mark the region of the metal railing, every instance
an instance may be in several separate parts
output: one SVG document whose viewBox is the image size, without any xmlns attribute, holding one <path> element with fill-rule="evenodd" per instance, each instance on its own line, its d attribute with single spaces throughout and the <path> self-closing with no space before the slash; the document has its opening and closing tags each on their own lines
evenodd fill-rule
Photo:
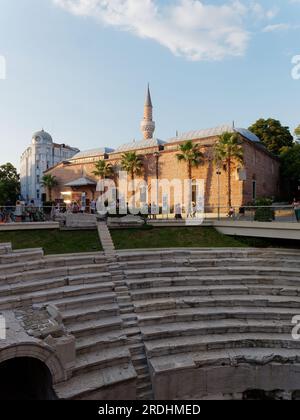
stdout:
<svg viewBox="0 0 300 420">
<path fill-rule="evenodd" d="M 296 208 L 291 205 L 275 205 L 273 206 L 233 206 L 229 211 L 227 207 L 206 207 L 203 212 L 199 213 L 195 212 L 191 214 L 182 209 L 181 213 L 176 215 L 173 211 L 169 212 L 164 212 L 160 210 L 158 214 L 149 216 L 150 219 L 155 220 L 167 221 L 172 220 L 184 220 L 188 218 L 204 218 L 204 220 L 216 220 L 249 221 L 272 222 L 294 222 L 292 223 L 300 222 L 300 207 Z"/>
<path fill-rule="evenodd" d="M 203 212 L 191 211 L 186 211 L 183 206 L 179 211 L 172 208 L 165 210 L 158 207 L 154 215 L 151 211 L 151 206 L 142 212 L 141 216 L 150 220 L 171 221 L 202 218 L 205 220 L 215 220 L 250 221 L 273 222 L 300 222 L 300 209 L 292 205 L 274 205 L 272 206 L 233 206 L 229 211 L 227 207 L 206 207 Z M 96 214 L 95 208 L 90 206 L 81 207 L 79 206 L 65 206 L 61 205 L 53 206 L 37 206 L 32 204 L 30 205 L 0 206 L 0 223 L 11 223 L 34 222 L 53 221 L 58 218 L 63 214 L 69 213 L 77 214 L 81 213 L 88 214 Z M 118 217 L 118 213 L 110 216 Z M 122 213 L 119 217 L 125 216 Z"/>
</svg>

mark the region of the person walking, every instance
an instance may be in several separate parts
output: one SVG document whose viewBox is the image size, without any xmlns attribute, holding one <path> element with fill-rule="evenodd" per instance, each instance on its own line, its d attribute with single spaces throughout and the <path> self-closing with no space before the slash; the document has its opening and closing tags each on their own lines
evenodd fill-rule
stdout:
<svg viewBox="0 0 300 420">
<path fill-rule="evenodd" d="M 16 203 L 14 215 L 15 215 L 15 221 L 18 223 L 22 222 L 23 208 L 21 202 L 18 200 Z"/>
<path fill-rule="evenodd" d="M 13 208 L 13 202 L 12 204 L 11 200 L 7 200 L 5 204 L 4 211 L 4 223 L 10 223 L 12 222 L 11 217 L 13 213 L 14 209 Z"/>
<path fill-rule="evenodd" d="M 294 198 L 293 205 L 294 209 L 297 222 L 300 223 L 300 203 L 295 199 Z"/>
<path fill-rule="evenodd" d="M 96 201 L 97 200 L 93 199 L 90 204 L 91 214 L 96 214 Z"/>
</svg>

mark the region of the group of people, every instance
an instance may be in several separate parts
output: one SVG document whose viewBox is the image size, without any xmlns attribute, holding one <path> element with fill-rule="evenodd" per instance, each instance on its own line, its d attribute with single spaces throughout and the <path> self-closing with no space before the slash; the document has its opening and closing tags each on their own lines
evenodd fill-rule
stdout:
<svg viewBox="0 0 300 420">
<path fill-rule="evenodd" d="M 97 204 L 96 200 L 93 200 L 87 205 L 83 203 L 79 203 L 75 200 L 70 203 L 66 205 L 61 203 L 57 203 L 57 204 L 53 206 L 52 210 L 55 214 L 62 213 L 66 212 L 75 214 L 82 213 L 87 213 L 96 214 L 96 208 Z"/>
<path fill-rule="evenodd" d="M 27 221 L 32 222 L 37 221 L 41 221 L 44 219 L 42 211 L 35 204 L 33 200 L 28 203 L 18 200 L 14 204 L 11 200 L 7 200 L 4 206 L 0 207 L 0 223 L 10 223 Z"/>
<path fill-rule="evenodd" d="M 10 223 L 8 222 L 14 221 L 14 216 L 15 208 L 13 204 L 10 200 L 7 200 L 4 206 L 0 208 L 0 223 Z"/>
</svg>

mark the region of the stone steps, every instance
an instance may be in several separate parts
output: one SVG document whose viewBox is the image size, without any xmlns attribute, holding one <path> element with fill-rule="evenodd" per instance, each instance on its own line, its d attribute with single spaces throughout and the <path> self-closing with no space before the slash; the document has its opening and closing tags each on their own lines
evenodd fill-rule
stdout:
<svg viewBox="0 0 300 420">
<path fill-rule="evenodd" d="M 97 283 L 98 284 L 109 282 L 111 282 L 111 274 L 108 272 L 94 272 L 96 273 L 82 274 L 78 275 L 68 276 L 68 282 L 70 285 L 91 284 Z"/>
<path fill-rule="evenodd" d="M 107 304 L 112 304 L 116 302 L 116 298 L 115 293 L 111 292 L 104 292 L 98 289 L 97 292 L 93 293 L 86 294 L 85 292 L 86 288 L 81 287 L 81 293 L 77 295 L 68 297 L 65 294 L 62 298 L 54 300 L 50 300 L 50 302 L 57 306 L 61 311 L 65 311 L 69 309 L 74 309 L 81 308 L 85 306 L 92 306 L 99 305 L 99 306 Z"/>
<path fill-rule="evenodd" d="M 292 267 L 295 268 L 300 268 L 300 256 L 292 258 L 287 259 L 286 257 L 279 257 L 275 258 L 274 256 L 267 258 L 227 258 L 210 259 L 188 258 L 188 266 L 201 268 L 204 267 L 231 267 L 235 265 L 239 267 L 240 266 L 262 267 L 266 266 L 266 261 L 269 266 L 273 267 L 288 268 Z"/>
<path fill-rule="evenodd" d="M 114 317 L 109 317 L 98 320 L 94 320 L 86 321 L 79 323 L 73 323 L 68 325 L 68 331 L 73 334 L 76 338 L 89 336 L 92 334 L 100 333 L 110 331 L 117 329 L 121 329 L 122 325 L 122 319 L 116 316 Z"/>
<path fill-rule="evenodd" d="M 76 365 L 73 374 L 83 373 L 88 372 L 94 370 L 100 370 L 103 368 L 119 365 L 125 364 L 130 362 L 130 354 L 126 347 L 122 346 L 123 347 L 117 347 L 99 350 L 95 350 L 89 353 L 79 355 L 76 359 Z"/>
<path fill-rule="evenodd" d="M 236 366 L 239 364 L 257 364 L 258 366 L 262 366 L 268 363 L 280 363 L 284 364 L 291 363 L 300 363 L 300 355 L 298 349 L 274 348 L 270 349 L 257 347 L 246 347 L 242 348 L 228 348 L 221 350 L 209 350 L 202 352 L 179 353 L 172 356 L 172 363 L 170 363 L 170 356 L 163 356 L 153 357 L 150 363 L 156 372 L 166 372 L 175 369 L 194 367 L 197 366 L 198 368 L 209 367 L 221 368 L 228 366 Z"/>
<path fill-rule="evenodd" d="M 156 268 L 148 268 L 141 270 L 124 270 L 125 279 L 137 279 L 158 277 L 178 277 L 178 275 L 183 276 L 203 275 L 204 276 L 208 275 L 212 276 L 223 275 L 264 275 L 268 274 L 276 276 L 287 276 L 300 277 L 300 269 L 285 267 L 287 268 L 269 267 L 233 266 L 231 267 L 207 267 L 199 269 L 195 267 L 178 267 L 174 268 L 170 267 Z"/>
<path fill-rule="evenodd" d="M 294 316 L 299 314 L 299 308 L 287 308 L 249 307 L 245 306 L 239 307 L 224 307 L 220 306 L 216 307 L 200 307 L 184 308 L 179 308 L 162 311 L 144 312 L 138 314 L 139 324 L 142 330 L 146 326 L 159 325 L 187 322 L 189 323 L 199 321 L 205 322 L 208 321 L 218 321 L 231 319 L 232 320 L 251 321 L 255 320 L 280 321 L 290 322 Z"/>
<path fill-rule="evenodd" d="M 140 250 L 118 251 L 118 258 L 120 262 L 136 261 L 163 260 L 177 259 L 184 258 L 211 259 L 234 258 L 261 258 L 266 259 L 282 258 L 286 259 L 293 258 L 299 258 L 300 254 L 299 250 L 277 249 L 271 249 L 241 248 L 243 249 L 235 248 L 234 250 L 225 248 L 214 249 L 204 248 L 199 249 L 193 248 L 177 249 Z"/>
<path fill-rule="evenodd" d="M 0 285 L 0 297 L 7 297 L 13 295 L 22 295 L 27 293 L 56 288 L 62 287 L 66 285 L 66 278 L 55 278 L 53 279 L 48 279 L 39 281 L 20 283 L 13 284 L 7 285 Z"/>
<path fill-rule="evenodd" d="M 18 295 L 22 300 L 22 296 L 29 293 L 33 293 L 38 291 L 49 290 L 49 297 L 54 290 L 55 289 L 65 286 L 75 287 L 81 285 L 91 285 L 92 288 L 95 284 L 100 290 L 105 290 L 109 283 L 111 291 L 113 285 L 111 282 L 111 277 L 109 273 L 92 274 L 75 276 L 53 278 L 48 278 L 41 280 L 27 281 L 16 283 L 5 284 L 0 286 L 0 302 L 2 297 L 8 297 L 14 295 Z"/>
<path fill-rule="evenodd" d="M 251 307 L 258 307 L 265 308 L 263 307 L 284 308 L 296 308 L 300 310 L 300 298 L 298 297 L 250 295 L 232 295 L 230 296 L 215 296 L 197 297 L 167 298 L 154 299 L 150 301 L 146 300 L 142 301 L 135 301 L 135 313 L 154 311 L 158 311 L 172 309 L 177 311 L 180 308 L 212 307 L 216 308 L 224 306 L 231 307 L 242 307 L 246 306 Z"/>
<path fill-rule="evenodd" d="M 273 320 L 258 320 L 224 319 L 219 320 L 195 321 L 172 323 L 173 324 L 168 323 L 141 327 L 143 338 L 147 341 L 161 339 L 161 338 L 188 337 L 194 335 L 211 335 L 215 334 L 220 335 L 244 333 L 285 334 L 291 334 L 293 326 L 290 320 L 283 321 Z"/>
<path fill-rule="evenodd" d="M 155 340 L 150 341 L 145 343 L 147 354 L 150 358 L 158 356 L 163 356 L 181 353 L 196 352 L 205 352 L 209 350 L 216 350 L 256 347 L 260 348 L 277 349 L 279 348 L 294 349 L 300 350 L 300 342 L 292 339 L 291 334 L 245 333 L 239 333 L 235 334 L 230 333 L 218 335 L 217 334 L 201 336 L 179 337 Z"/>
<path fill-rule="evenodd" d="M 149 397 L 149 399 L 152 393 L 152 384 L 147 381 L 145 381 L 145 382 L 141 380 L 141 383 L 138 379 L 137 386 L 137 393 L 139 396 L 139 400 L 148 399 L 148 397 L 145 395 L 149 395 Z M 148 380 L 148 375 L 146 377 Z"/>
<path fill-rule="evenodd" d="M 300 258 L 287 259 L 283 257 L 281 258 L 267 258 L 269 259 L 261 258 L 236 258 L 220 258 L 216 259 L 210 258 L 201 259 L 197 258 L 181 258 L 163 259 L 159 260 L 155 259 L 146 261 L 147 265 L 156 269 L 170 267 L 183 267 L 183 266 L 200 268 L 213 267 L 231 267 L 235 265 L 241 267 L 245 266 L 258 267 L 262 267 L 266 266 L 266 262 L 273 267 L 287 267 L 300 268 Z M 125 261 L 120 263 L 120 266 L 127 271 L 138 270 L 145 267 L 145 260 L 138 261 L 132 260 L 130 261 Z"/>
<path fill-rule="evenodd" d="M 94 284 L 98 283 L 99 290 L 112 290 L 113 284 L 110 282 L 111 278 L 110 274 L 105 273 L 100 275 L 98 274 L 90 275 L 82 276 L 84 275 L 66 277 L 56 278 L 50 279 L 52 278 L 36 281 L 32 281 L 16 283 L 12 283 L 7 285 L 0 286 L 0 297 L 15 295 L 19 295 L 20 297 L 25 294 L 32 293 L 39 291 L 45 290 L 49 290 L 49 294 L 54 289 L 65 286 L 73 286 L 87 284 Z M 98 281 L 100 277 L 101 281 L 99 283 Z"/>
<path fill-rule="evenodd" d="M 84 399 L 97 399 L 97 392 L 104 388 L 111 387 L 120 383 L 125 383 L 136 378 L 136 373 L 131 363 L 126 363 L 124 364 L 101 369 L 100 371 L 96 370 L 92 371 L 72 377 L 69 381 L 55 386 L 56 393 L 60 399 Z"/>
<path fill-rule="evenodd" d="M 108 256 L 115 257 L 116 254 L 114 244 L 108 228 L 106 222 L 98 222 L 97 225 L 98 232 L 99 236 L 105 255 Z"/>
<path fill-rule="evenodd" d="M 131 355 L 144 355 L 144 346 L 143 342 L 138 343 L 128 345 Z"/>
<path fill-rule="evenodd" d="M 28 306 L 34 304 L 53 303 L 63 310 L 68 308 L 70 309 L 75 308 L 84 304 L 91 305 L 89 304 L 104 303 L 113 303 L 115 300 L 115 293 L 101 293 L 102 284 L 99 285 L 90 285 L 68 286 L 59 287 L 59 288 L 26 293 L 22 295 L 17 295 L 0 297 L 0 309 L 10 309 L 19 308 L 23 306 Z"/>
<path fill-rule="evenodd" d="M 115 302 L 114 304 L 105 304 L 89 306 L 84 306 L 79 308 L 73 309 L 69 309 L 61 312 L 63 319 L 64 324 L 68 327 L 69 323 L 87 321 L 104 317 L 110 317 L 115 315 L 119 315 L 119 307 Z"/>
<path fill-rule="evenodd" d="M 220 286 L 219 285 L 215 286 L 211 285 L 207 286 L 187 286 L 161 287 L 138 290 L 131 291 L 131 297 L 134 301 L 158 299 L 156 298 L 180 297 L 184 294 L 186 296 L 219 296 L 242 295 L 279 296 L 300 297 L 300 281 L 298 287 L 286 286 L 261 286 L 257 285 L 251 286 L 240 286 L 236 285 Z M 299 300 L 299 306 L 300 304 L 300 298 Z"/>
<path fill-rule="evenodd" d="M 44 253 L 43 249 L 42 249 L 36 248 L 38 249 L 29 249 L 13 251 L 4 252 L 4 253 L 0 255 L 0 264 L 12 264 L 22 262 L 30 262 L 35 260 L 39 260 L 44 257 Z"/>
<path fill-rule="evenodd" d="M 0 309 L 19 308 L 26 305 L 51 303 L 57 306 L 62 315 L 65 328 L 76 338 L 76 366 L 71 379 L 55 388 L 60 398 L 82 399 L 102 396 L 101 392 L 116 384 L 137 378 L 137 399 L 153 399 L 149 370 L 154 373 L 179 369 L 212 366 L 228 366 L 251 363 L 300 363 L 300 342 L 292 339 L 292 317 L 300 314 L 300 251 L 295 250 L 219 249 L 195 249 L 147 251 L 125 251 L 115 252 L 106 224 L 101 233 L 106 254 L 100 253 L 43 257 L 42 250 L 35 250 L 12 252 L 9 246 L 0 246 Z"/>
<path fill-rule="evenodd" d="M 65 257 L 59 256 L 55 258 L 51 257 L 47 257 L 39 259 L 35 259 L 28 261 L 23 261 L 5 264 L 5 262 L 1 264 L 1 274 L 10 274 L 27 271 L 26 272 L 32 271 L 49 269 L 61 267 L 76 267 L 97 264 L 97 268 L 99 268 L 99 264 L 103 264 L 104 269 L 106 267 L 106 263 L 103 256 L 102 258 L 92 255 L 84 255 L 78 254 L 78 256 L 73 256 Z"/>
<path fill-rule="evenodd" d="M 136 361 L 135 365 L 135 369 L 139 377 L 142 376 L 147 376 L 149 375 L 148 370 L 149 372 L 149 368 L 147 363 L 142 361 L 138 362 Z"/>
<path fill-rule="evenodd" d="M 140 289 L 146 289 L 160 287 L 169 287 L 173 286 L 177 287 L 184 286 L 215 286 L 220 285 L 227 286 L 243 285 L 247 286 L 260 285 L 280 286 L 284 287 L 289 286 L 300 286 L 300 280 L 298 277 L 272 276 L 272 274 L 263 275 L 228 275 L 208 276 L 202 276 L 199 274 L 196 276 L 187 276 L 183 277 L 179 276 L 177 278 L 165 277 L 128 280 L 126 282 L 130 289 L 132 291 Z"/>
<path fill-rule="evenodd" d="M 149 392 L 144 392 L 139 395 L 139 400 L 144 401 L 152 401 L 154 399 L 153 396 L 153 391 L 147 391 Z"/>
<path fill-rule="evenodd" d="M 0 243 L 0 254 L 1 256 L 8 253 L 12 252 L 12 247 L 11 243 Z"/>
<path fill-rule="evenodd" d="M 93 264 L 89 265 L 76 267 L 55 267 L 48 269 L 35 270 L 15 273 L 11 274 L 4 275 L 0 275 L 0 284 L 3 283 L 11 284 L 21 282 L 46 279 L 52 278 L 77 276 L 81 274 L 85 275 L 90 274 L 99 274 L 100 277 L 103 272 L 105 273 L 107 268 L 106 265 L 100 264 Z"/>
<path fill-rule="evenodd" d="M 125 345 L 127 338 L 123 331 L 118 329 L 114 330 L 100 333 L 90 334 L 86 336 L 80 337 L 76 340 L 76 354 L 79 355 L 84 354 L 97 349 L 107 348 L 114 347 L 122 342 Z"/>
</svg>

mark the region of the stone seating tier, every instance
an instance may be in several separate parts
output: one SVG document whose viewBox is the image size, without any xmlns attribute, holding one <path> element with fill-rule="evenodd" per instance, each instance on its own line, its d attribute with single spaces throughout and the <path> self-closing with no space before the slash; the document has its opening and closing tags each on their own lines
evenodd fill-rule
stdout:
<svg viewBox="0 0 300 420">
<path fill-rule="evenodd" d="M 9 244 L 0 245 L 0 311 L 52 304 L 59 312 L 67 333 L 74 336 L 76 356 L 71 376 L 62 382 L 53 384 L 58 397 L 65 399 L 118 399 L 149 398 L 153 392 L 156 399 L 205 399 L 216 395 L 226 398 L 241 398 L 247 390 L 260 389 L 267 391 L 281 390 L 291 398 L 300 388 L 299 370 L 300 366 L 300 341 L 292 339 L 293 317 L 300 314 L 300 251 L 282 249 L 195 249 L 120 251 L 111 254 L 97 253 L 44 257 L 42 250 L 28 250 L 12 251 Z M 151 374 L 151 384 L 147 379 Z"/>
</svg>

